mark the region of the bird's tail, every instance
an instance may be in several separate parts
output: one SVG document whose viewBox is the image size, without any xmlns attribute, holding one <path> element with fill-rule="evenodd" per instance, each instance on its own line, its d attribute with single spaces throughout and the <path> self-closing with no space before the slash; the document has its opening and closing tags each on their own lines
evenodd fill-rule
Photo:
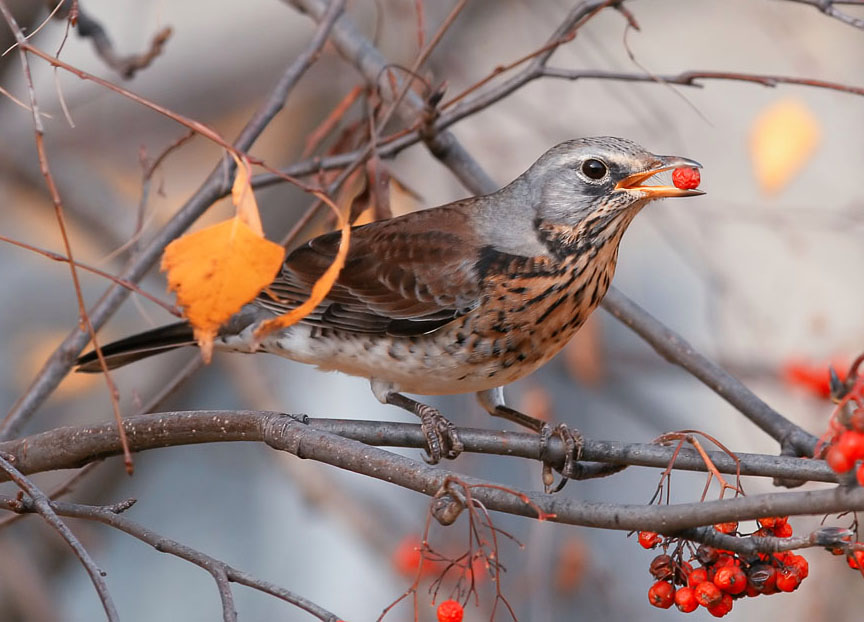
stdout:
<svg viewBox="0 0 864 622">
<path fill-rule="evenodd" d="M 196 344 L 191 325 L 186 322 L 181 322 L 157 328 L 128 337 L 101 347 L 101 351 L 109 369 L 114 369 L 144 358 L 180 347 Z M 95 350 L 80 356 L 76 362 L 78 372 L 93 373 L 100 372 L 102 369 Z"/>
</svg>

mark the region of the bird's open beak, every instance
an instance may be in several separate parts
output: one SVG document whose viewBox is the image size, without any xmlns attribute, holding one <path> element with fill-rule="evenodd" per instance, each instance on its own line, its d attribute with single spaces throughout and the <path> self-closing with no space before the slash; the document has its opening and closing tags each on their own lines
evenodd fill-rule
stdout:
<svg viewBox="0 0 864 622">
<path fill-rule="evenodd" d="M 638 190 L 650 198 L 677 197 L 696 196 L 706 194 L 702 191 L 697 189 L 680 189 L 674 186 L 647 186 L 641 184 L 658 173 L 669 170 L 682 167 L 691 168 L 701 168 L 701 164 L 693 160 L 676 156 L 658 156 L 656 161 L 660 164 L 648 170 L 628 176 L 616 185 L 616 190 Z"/>
</svg>

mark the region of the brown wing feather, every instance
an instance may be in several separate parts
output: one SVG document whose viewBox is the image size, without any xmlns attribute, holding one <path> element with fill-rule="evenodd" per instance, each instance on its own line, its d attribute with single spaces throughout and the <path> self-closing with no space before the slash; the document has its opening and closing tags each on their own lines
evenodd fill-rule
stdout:
<svg viewBox="0 0 864 622">
<path fill-rule="evenodd" d="M 305 321 L 322 326 L 358 332 L 404 335 L 420 334 L 434 330 L 476 306 L 479 302 L 480 286 L 475 268 L 476 258 L 465 251 L 476 247 L 466 215 L 455 207 L 443 207 L 414 213 L 398 218 L 354 228 L 345 265 L 328 296 Z M 259 296 L 257 304 L 281 313 L 306 301 L 313 284 L 330 265 L 338 250 L 339 234 L 335 232 L 316 237 L 287 256 L 280 274 L 269 288 L 280 300 L 275 301 L 265 293 Z"/>
</svg>

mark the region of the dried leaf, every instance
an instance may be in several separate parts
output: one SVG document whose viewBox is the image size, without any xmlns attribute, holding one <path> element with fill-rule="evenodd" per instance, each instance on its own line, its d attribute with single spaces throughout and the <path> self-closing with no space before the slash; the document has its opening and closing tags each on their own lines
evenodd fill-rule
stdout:
<svg viewBox="0 0 864 622">
<path fill-rule="evenodd" d="M 272 332 L 288 327 L 300 321 L 315 309 L 320 302 L 324 300 L 338 277 L 345 262 L 350 242 L 351 226 L 347 219 L 343 219 L 339 249 L 332 263 L 313 286 L 309 298 L 301 305 L 282 315 L 262 323 L 255 332 L 256 339 L 261 339 Z"/>
<path fill-rule="evenodd" d="M 232 201 L 237 208 L 236 215 L 242 221 L 254 232 L 260 237 L 263 237 L 263 229 L 257 204 L 250 181 L 251 175 L 251 168 L 249 163 L 245 158 L 241 159 L 235 154 L 231 153 L 237 165 L 236 175 L 232 189 Z"/>
<path fill-rule="evenodd" d="M 795 99 L 783 99 L 766 108 L 755 121 L 751 136 L 751 154 L 755 176 L 764 194 L 776 194 L 781 190 L 800 172 L 812 155 L 820 140 L 821 130 L 819 122 L 805 104 Z"/>
<path fill-rule="evenodd" d="M 219 327 L 274 279 L 283 262 L 284 248 L 265 239 L 238 216 L 178 239 L 167 246 L 163 255 L 161 270 L 167 271 L 169 289 L 177 292 L 178 303 L 184 310 L 184 314 L 192 325 L 205 361 L 209 362 L 212 351 L 212 343 Z"/>
</svg>

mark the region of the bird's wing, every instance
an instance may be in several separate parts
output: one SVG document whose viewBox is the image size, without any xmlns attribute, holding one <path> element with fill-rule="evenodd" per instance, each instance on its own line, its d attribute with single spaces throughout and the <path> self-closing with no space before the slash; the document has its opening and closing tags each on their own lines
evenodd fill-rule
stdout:
<svg viewBox="0 0 864 622">
<path fill-rule="evenodd" d="M 436 329 L 475 307 L 479 303 L 480 285 L 476 270 L 476 246 L 466 214 L 457 208 L 443 207 L 414 213 L 398 218 L 353 228 L 345 265 L 328 295 L 304 322 L 353 332 L 404 335 L 423 334 Z M 296 307 L 308 299 L 312 286 L 331 264 L 338 250 L 340 237 L 337 231 L 313 239 L 289 254 L 278 277 L 256 300 L 256 304 L 281 313 Z"/>
</svg>

